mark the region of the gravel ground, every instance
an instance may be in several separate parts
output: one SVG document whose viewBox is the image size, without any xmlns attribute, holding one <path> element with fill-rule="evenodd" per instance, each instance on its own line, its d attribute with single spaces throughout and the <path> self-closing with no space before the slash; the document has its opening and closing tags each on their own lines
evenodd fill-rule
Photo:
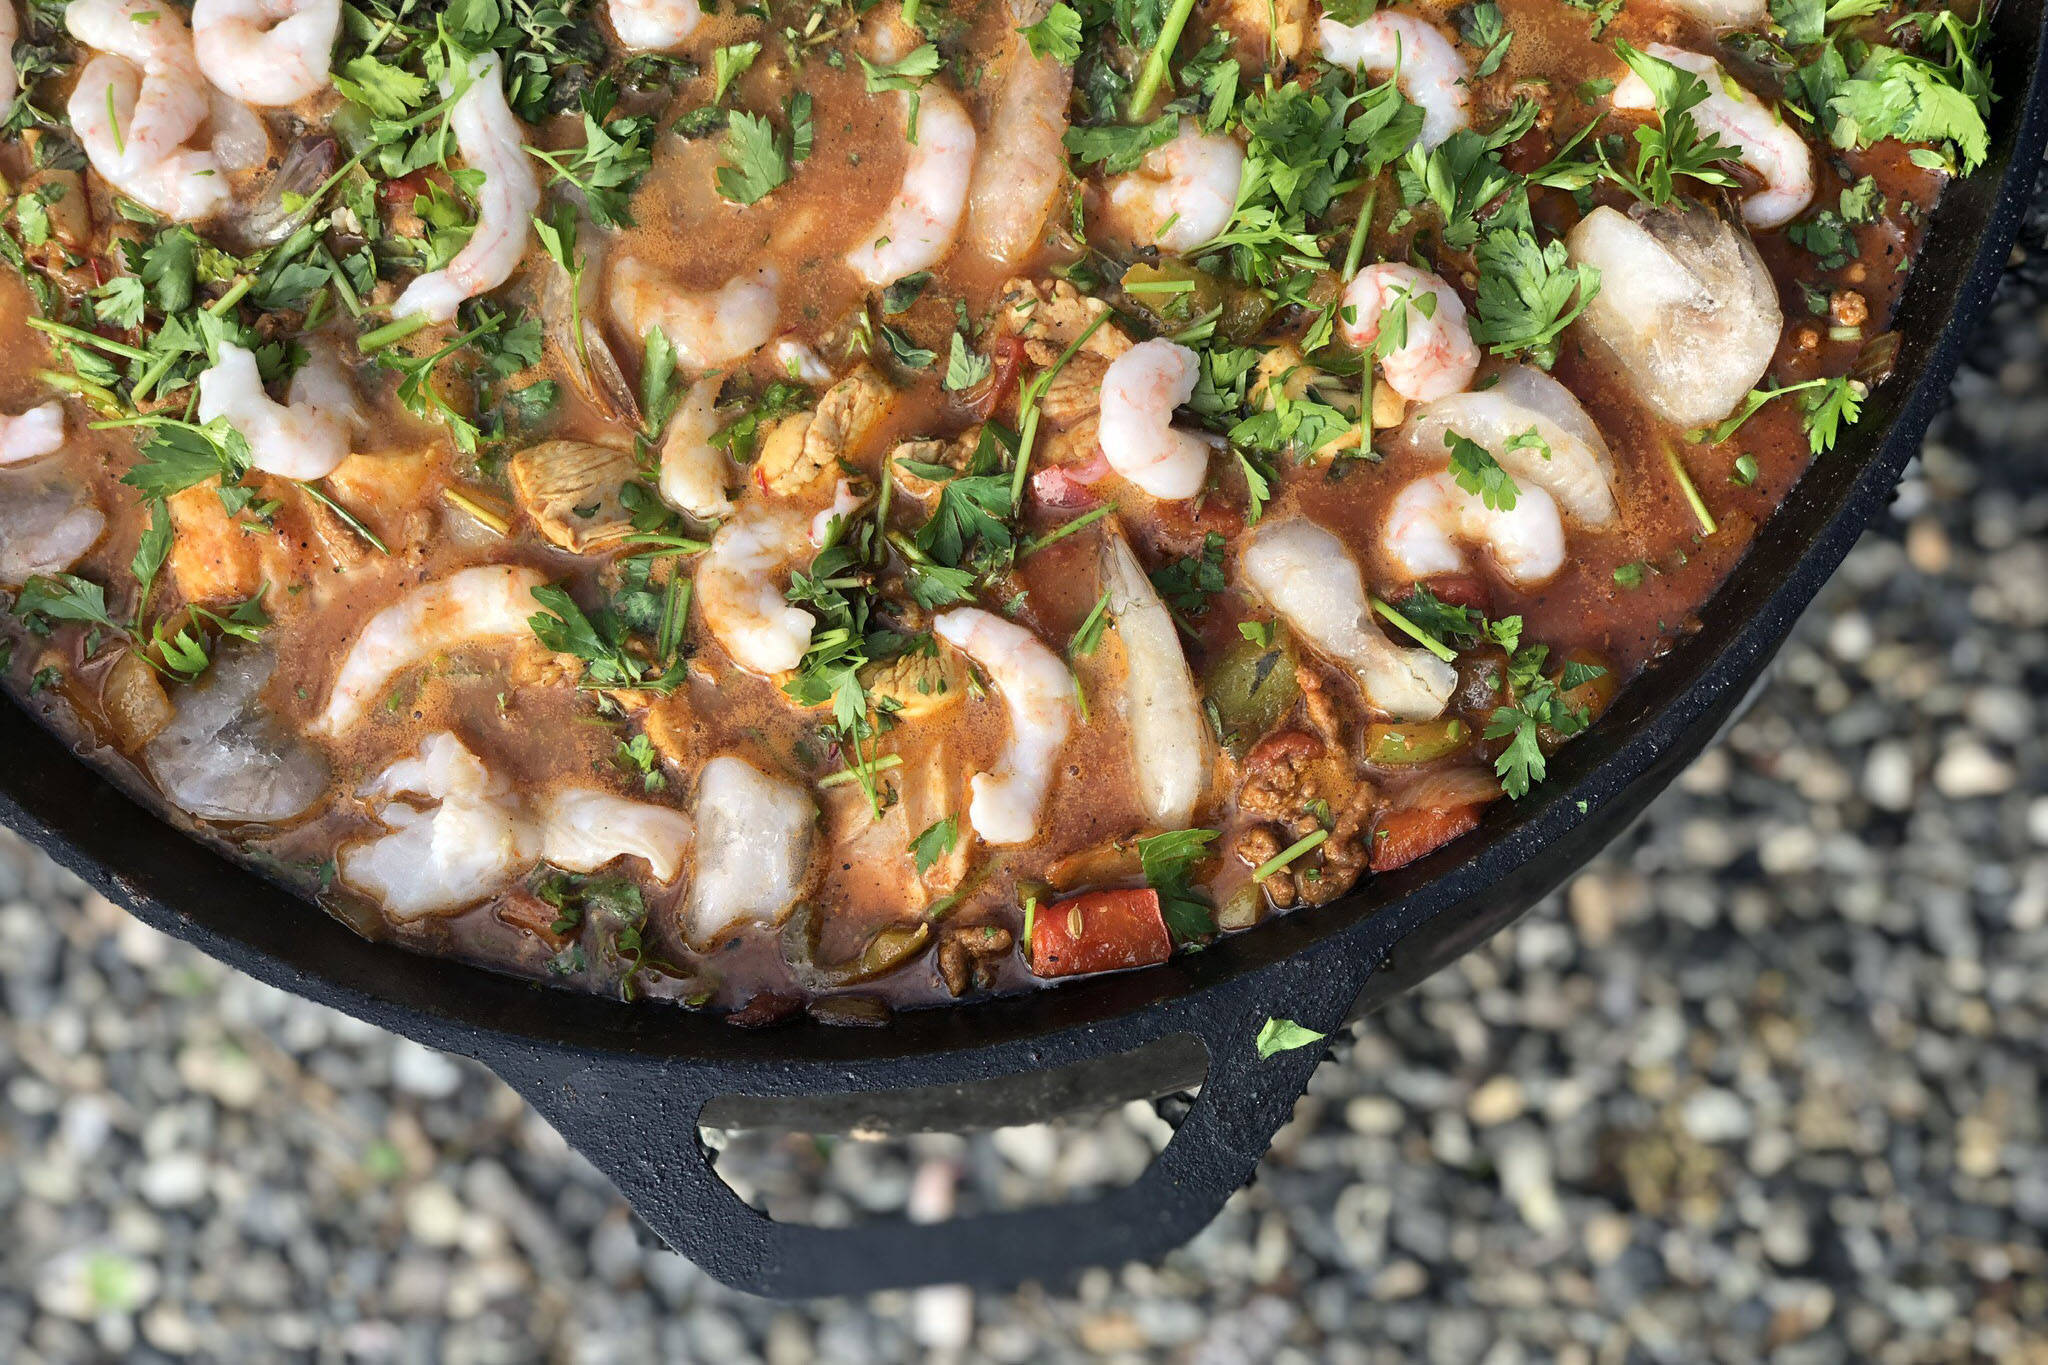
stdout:
<svg viewBox="0 0 2048 1365">
<path fill-rule="evenodd" d="M 139 925 L 0 834 L 0 1219 L 0 1360 L 768 1362 L 1165 1357 L 1188 1361 L 1585 1362 L 2048 1362 L 2048 1141 L 2040 1075 L 2048 1026 L 2048 331 L 2044 258 L 2024 264 L 1890 518 L 1864 541 L 1795 637 L 1758 705 L 1610 852 L 1520 925 L 1368 1024 L 1322 1071 L 1255 1185 L 1164 1267 L 1088 1273 L 1061 1288 L 974 1295 L 952 1288 L 789 1307 L 732 1293 L 644 1240 L 611 1190 L 486 1073 L 237 977 Z M 727 1176 L 773 1209 L 824 1219 L 1051 1196 L 1130 1177 L 1167 1131 L 1149 1105 L 1078 1123 L 886 1144 L 738 1137 L 726 1145 Z"/>
</svg>

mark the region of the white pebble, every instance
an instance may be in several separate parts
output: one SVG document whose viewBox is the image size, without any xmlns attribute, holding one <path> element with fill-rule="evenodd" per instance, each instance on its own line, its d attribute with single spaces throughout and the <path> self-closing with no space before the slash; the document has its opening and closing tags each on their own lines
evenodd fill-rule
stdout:
<svg viewBox="0 0 2048 1365">
<path fill-rule="evenodd" d="M 394 1085 L 403 1092 L 429 1099 L 448 1098 L 459 1089 L 463 1077 L 460 1068 L 445 1055 L 407 1039 L 399 1039 L 391 1055 L 391 1074 Z"/>
<path fill-rule="evenodd" d="M 1863 793 L 1870 802 L 1881 809 L 1898 812 L 1910 809 L 1915 793 L 1914 763 L 1909 747 L 1901 741 L 1883 740 L 1873 745 L 1866 759 L 1863 776 Z"/>
<path fill-rule="evenodd" d="M 1691 1095 L 1683 1106 L 1682 1119 L 1688 1134 L 1702 1143 L 1732 1142 L 1748 1137 L 1754 1126 L 1748 1106 L 1735 1093 L 1719 1088 L 1708 1088 Z"/>
<path fill-rule="evenodd" d="M 1933 773 L 1934 786 L 1943 796 L 1952 799 L 1966 799 L 1999 794 L 2011 788 L 2015 775 L 2012 766 L 1973 738 L 1965 737 L 1951 742 L 1943 751 Z"/>
<path fill-rule="evenodd" d="M 205 1196 L 207 1187 L 207 1165 L 202 1157 L 190 1151 L 175 1151 L 152 1159 L 144 1167 L 138 1182 L 140 1192 L 149 1203 L 160 1208 L 184 1207 L 196 1203 Z"/>
</svg>

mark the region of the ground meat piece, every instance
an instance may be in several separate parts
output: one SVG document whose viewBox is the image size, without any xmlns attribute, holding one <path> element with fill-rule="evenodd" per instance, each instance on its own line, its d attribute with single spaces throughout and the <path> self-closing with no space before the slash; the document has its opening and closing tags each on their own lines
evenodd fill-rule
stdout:
<svg viewBox="0 0 2048 1365">
<path fill-rule="evenodd" d="M 1332 750 L 1342 751 L 1346 748 L 1345 737 L 1350 728 L 1335 691 L 1318 670 L 1304 662 L 1296 665 L 1297 682 L 1302 694 L 1305 715 L 1326 744 Z"/>
<path fill-rule="evenodd" d="M 1282 730 L 1266 737 L 1245 758 L 1245 778 L 1239 794 L 1239 808 L 1247 813 L 1268 819 L 1281 819 L 1295 815 L 1305 802 L 1317 799 L 1311 766 L 1325 754 L 1324 742 L 1302 730 Z"/>
<path fill-rule="evenodd" d="M 1318 850 L 1321 860 L 1318 876 L 1302 881 L 1302 896 L 1312 905 L 1323 905 L 1350 890 L 1370 861 L 1369 822 L 1378 805 L 1378 794 L 1370 784 L 1361 782 L 1338 817 L 1330 836 Z"/>
<path fill-rule="evenodd" d="M 1014 938 L 1008 930 L 991 924 L 949 926 L 942 933 L 936 952 L 938 970 L 949 992 L 957 999 L 973 984 L 985 989 L 993 986 L 999 960 L 1013 950 Z"/>
</svg>

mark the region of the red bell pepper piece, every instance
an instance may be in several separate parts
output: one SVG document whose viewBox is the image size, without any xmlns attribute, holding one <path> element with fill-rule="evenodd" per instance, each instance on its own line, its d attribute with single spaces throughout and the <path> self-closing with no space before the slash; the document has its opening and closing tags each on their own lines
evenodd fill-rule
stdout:
<svg viewBox="0 0 2048 1365">
<path fill-rule="evenodd" d="M 1426 808 L 1390 811 L 1380 817 L 1371 839 L 1369 862 L 1375 873 L 1391 871 L 1434 851 L 1449 841 L 1470 831 L 1478 825 L 1485 803 L 1472 803 L 1444 809 Z"/>
<path fill-rule="evenodd" d="M 1037 910 L 1029 942 L 1032 973 L 1040 977 L 1050 978 L 1131 968 L 1163 962 L 1171 955 L 1172 946 L 1156 890 L 1142 888 L 1093 891 L 1070 897 Z"/>
</svg>

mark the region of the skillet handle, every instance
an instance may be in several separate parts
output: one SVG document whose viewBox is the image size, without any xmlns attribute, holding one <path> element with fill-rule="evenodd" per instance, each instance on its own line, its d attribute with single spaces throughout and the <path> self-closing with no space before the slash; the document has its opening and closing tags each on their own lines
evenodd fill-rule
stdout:
<svg viewBox="0 0 2048 1365">
<path fill-rule="evenodd" d="M 942 1283 L 1006 1286 L 1030 1279 L 1059 1281 L 1086 1267 L 1157 1259 L 1197 1234 L 1251 1176 L 1330 1046 L 1325 1040 L 1260 1059 L 1254 1042 L 1267 1017 L 1281 1016 L 1328 1035 L 1341 1028 L 1373 965 L 1342 954 L 1315 953 L 1319 963 L 1296 960 L 1244 990 L 1227 989 L 1189 1001 L 1192 1008 L 1161 1012 L 1156 1037 L 1193 1032 L 1206 1046 L 1210 1062 L 1198 1098 L 1168 1144 L 1136 1181 L 1099 1197 L 923 1224 L 893 1217 L 839 1228 L 778 1223 L 742 1201 L 717 1173 L 698 1136 L 697 1117 L 712 1096 L 731 1089 L 686 1063 L 519 1066 L 499 1057 L 491 1063 L 616 1184 L 638 1213 L 668 1244 L 727 1285 L 757 1294 L 794 1299 Z M 863 1089 L 861 1072 L 840 1068 L 828 1077 L 806 1080 L 788 1072 L 764 1090 Z M 1082 1047 L 1095 1056 L 1132 1047 L 1127 1032 L 1114 1043 Z M 1005 1074 L 1027 1072 L 1040 1051 L 1027 1048 Z"/>
</svg>

